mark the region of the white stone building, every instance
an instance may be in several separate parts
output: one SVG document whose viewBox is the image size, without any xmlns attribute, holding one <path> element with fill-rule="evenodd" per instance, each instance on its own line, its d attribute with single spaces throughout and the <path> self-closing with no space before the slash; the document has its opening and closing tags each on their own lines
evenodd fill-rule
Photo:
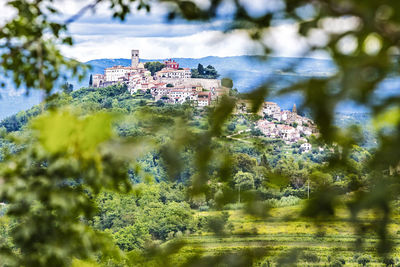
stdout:
<svg viewBox="0 0 400 267">
<path fill-rule="evenodd" d="M 281 108 L 279 107 L 277 103 L 271 102 L 265 102 L 263 108 L 263 113 L 269 116 L 273 116 L 271 115 L 279 113 L 281 112 Z"/>
<path fill-rule="evenodd" d="M 177 69 L 169 68 L 165 68 L 160 71 L 159 70 L 156 74 L 157 79 L 167 78 L 176 79 L 187 79 L 191 78 L 191 71 L 189 68 Z"/>
<path fill-rule="evenodd" d="M 105 70 L 105 81 L 110 82 L 117 82 L 121 77 L 125 77 L 126 74 L 130 73 L 134 70 L 132 67 L 114 66 L 115 67 L 107 68 Z"/>
<path fill-rule="evenodd" d="M 102 86 L 105 81 L 105 76 L 102 74 L 94 74 L 92 77 L 92 86 L 95 87 L 102 87 Z"/>
<path fill-rule="evenodd" d="M 309 143 L 304 143 L 300 145 L 300 150 L 303 154 L 304 153 L 308 152 L 312 150 L 312 145 Z"/>
</svg>

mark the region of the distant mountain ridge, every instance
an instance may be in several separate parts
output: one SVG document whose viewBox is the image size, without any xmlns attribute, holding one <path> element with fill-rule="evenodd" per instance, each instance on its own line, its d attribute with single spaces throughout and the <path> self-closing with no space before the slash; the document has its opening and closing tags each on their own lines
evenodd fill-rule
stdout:
<svg viewBox="0 0 400 267">
<path fill-rule="evenodd" d="M 199 63 L 205 66 L 209 65 L 213 65 L 222 76 L 219 78 L 230 77 L 234 82 L 234 87 L 241 92 L 245 92 L 256 88 L 268 79 L 273 79 L 275 82 L 271 89 L 278 89 L 304 77 L 315 76 L 324 76 L 333 74 L 336 70 L 334 63 L 330 60 L 309 58 L 297 58 L 271 57 L 266 61 L 262 61 L 258 56 L 244 56 L 222 57 L 209 56 L 202 58 L 171 58 L 178 62 L 182 67 L 195 68 Z M 17 92 L 12 88 L 7 90 L 0 90 L 0 119 L 13 114 L 21 110 L 27 109 L 41 101 L 41 93 L 37 92 L 31 92 L 29 96 Z M 92 67 L 88 74 L 103 73 L 105 68 L 111 67 L 117 65 L 130 66 L 130 59 L 121 59 L 96 59 L 83 63 Z M 270 99 L 277 102 L 282 108 L 290 108 L 294 103 L 299 104 L 302 98 L 298 95 L 290 95 L 284 97 Z M 80 82 L 75 79 L 70 81 L 74 86 L 75 89 L 88 85 L 89 76 L 84 81 Z M 141 59 L 141 62 L 156 61 L 162 61 L 166 59 Z M 285 68 L 295 63 L 299 64 L 293 70 L 289 71 Z M 353 111 L 350 104 L 349 111 Z"/>
</svg>

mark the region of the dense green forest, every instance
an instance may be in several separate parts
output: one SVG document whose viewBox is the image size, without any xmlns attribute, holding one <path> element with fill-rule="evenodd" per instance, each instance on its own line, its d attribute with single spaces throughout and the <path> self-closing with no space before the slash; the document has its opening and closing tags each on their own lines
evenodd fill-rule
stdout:
<svg viewBox="0 0 400 267">
<path fill-rule="evenodd" d="M 217 108 L 209 107 L 202 109 L 188 105 L 159 105 L 145 93 L 130 94 L 125 86 L 112 86 L 104 88 L 84 88 L 68 93 L 56 93 L 51 100 L 7 118 L 0 123 L 2 133 L 0 153 L 1 159 L 16 153 L 26 145 L 17 142 L 17 136 L 32 135 L 32 127 L 45 116 L 49 116 L 55 107 L 63 113 L 74 114 L 83 118 L 99 113 L 109 114 L 117 118 L 112 129 L 117 138 L 131 139 L 148 144 L 142 154 L 134 157 L 137 161 L 129 161 L 129 166 L 125 169 L 132 187 L 127 193 L 119 193 L 109 190 L 102 190 L 94 199 L 97 210 L 84 221 L 86 225 L 109 236 L 120 251 L 142 253 L 152 246 L 168 244 L 175 240 L 188 240 L 190 247 L 192 238 L 225 236 L 228 232 L 240 240 L 247 235 L 257 236 L 258 223 L 250 217 L 245 220 L 246 228 L 231 219 L 242 209 L 256 216 L 267 216 L 245 205 L 255 203 L 264 207 L 262 213 L 285 207 L 298 207 L 320 186 L 327 185 L 344 196 L 361 187 L 368 177 L 368 171 L 362 163 L 370 159 L 370 153 L 362 147 L 354 147 L 348 156 L 350 168 L 337 171 L 333 174 L 324 173 L 328 160 L 338 147 L 319 144 L 316 137 L 311 136 L 309 140 L 315 148 L 309 153 L 301 153 L 300 144 L 287 145 L 280 139 L 269 139 L 251 131 L 232 139 L 228 137 L 242 129 L 251 129 L 257 116 L 250 114 L 230 115 L 218 135 L 209 142 L 214 155 L 207 168 L 207 183 L 195 194 L 191 194 L 194 180 L 202 174 L 196 166 L 196 149 L 181 136 L 182 127 L 191 133 L 191 138 L 201 138 L 212 126 L 210 116 Z M 2 216 L 1 239 L 7 242 L 11 249 L 15 249 L 10 233 L 16 225 L 10 217 Z M 195 256 L 195 252 L 181 254 L 176 263 L 182 264 Z M 130 150 L 118 146 L 110 148 L 117 155 L 123 157 Z M 272 257 L 260 258 L 259 262 L 276 262 L 280 253 L 275 253 Z M 324 257 L 315 252 L 310 252 L 319 261 L 328 262 L 328 258 Z M 73 187 L 80 184 L 78 178 L 67 183 Z M 229 161 L 220 157 L 218 153 L 229 154 Z M 170 145 L 175 142 L 176 148 Z M 163 125 L 168 126 L 168 132 Z M 225 250 L 230 250 L 227 244 Z"/>
</svg>

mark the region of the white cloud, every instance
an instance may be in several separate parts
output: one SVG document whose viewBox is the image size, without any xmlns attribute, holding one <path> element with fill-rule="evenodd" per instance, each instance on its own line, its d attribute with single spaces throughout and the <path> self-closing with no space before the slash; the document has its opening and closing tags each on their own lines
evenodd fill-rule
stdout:
<svg viewBox="0 0 400 267">
<path fill-rule="evenodd" d="M 245 32 L 237 30 L 229 33 L 223 33 L 225 21 L 222 19 L 213 21 L 209 23 L 190 23 L 179 21 L 171 23 L 165 23 L 165 9 L 160 8 L 155 14 L 141 14 L 130 16 L 126 22 L 110 21 L 107 15 L 107 7 L 102 7 L 97 14 L 84 17 L 71 25 L 71 31 L 76 41 L 74 48 L 64 48 L 66 55 L 82 61 L 100 58 L 129 58 L 129 51 L 134 48 L 141 49 L 141 58 L 189 57 L 194 58 L 210 56 L 233 56 L 249 54 L 263 54 L 263 47 L 248 38 Z M 298 26 L 294 24 L 282 24 L 269 29 L 263 41 L 273 49 L 273 55 L 280 56 L 301 56 L 308 48 L 307 41 L 297 35 Z M 280 0 L 274 0 L 266 7 L 261 0 L 255 0 L 250 4 L 246 2 L 246 8 L 254 11 L 275 8 L 282 8 Z M 198 0 L 206 2 L 208 0 Z"/>
<path fill-rule="evenodd" d="M 81 31 L 77 30 L 75 36 L 76 43 L 74 47 L 64 47 L 63 50 L 67 56 L 83 61 L 101 58 L 128 58 L 131 49 L 137 49 L 141 50 L 141 57 L 149 59 L 173 57 L 186 57 L 197 58 L 209 56 L 230 56 L 259 54 L 263 53 L 262 46 L 249 38 L 246 32 L 238 30 L 226 33 L 218 30 L 205 30 L 201 31 L 201 27 L 190 25 L 178 25 L 160 24 L 139 26 L 131 25 L 121 25 L 115 26 L 115 31 L 112 25 L 104 25 L 101 24 L 88 27 L 88 34 L 85 34 L 85 30 Z M 285 24 L 270 28 L 265 34 L 264 43 L 268 45 L 272 50 L 272 55 L 292 57 L 305 55 L 309 47 L 307 39 L 299 36 L 297 32 L 298 26 L 294 24 Z M 194 34 L 188 34 L 192 28 L 194 30 Z M 143 33 L 149 31 L 149 37 Z M 163 36 L 165 32 L 172 36 Z M 187 35 L 179 35 L 179 32 L 183 32 Z M 151 29 L 159 26 L 158 30 Z"/>
<path fill-rule="evenodd" d="M 126 22 L 110 21 L 110 12 L 107 4 L 97 6 L 95 15 L 89 12 L 85 17 L 72 24 L 70 29 L 77 42 L 73 48 L 64 47 L 63 50 L 67 56 L 83 61 L 99 58 L 127 58 L 131 49 L 136 48 L 141 50 L 141 57 L 146 58 L 189 57 L 195 58 L 209 56 L 233 56 L 247 54 L 262 54 L 262 47 L 250 40 L 244 31 L 234 31 L 226 34 L 222 33 L 224 21 L 220 20 L 201 24 L 183 22 L 165 23 L 165 16 L 167 12 L 166 5 L 157 5 L 149 15 L 143 12 L 129 16 Z M 273 47 L 275 55 L 294 56 L 299 54 L 305 46 L 299 46 L 295 34 L 296 27 L 285 25 L 276 27 L 269 31 L 270 38 L 277 40 L 267 43 Z M 283 8 L 281 0 L 272 0 L 267 6 L 264 0 L 254 0 L 252 1 L 241 1 L 253 15 L 258 15 L 268 11 Z M 74 14 L 83 6 L 82 1 L 74 0 L 64 0 L 58 5 L 63 12 L 70 15 Z M 210 0 L 197 0 L 203 7 L 207 7 Z"/>
<path fill-rule="evenodd" d="M 75 36 L 86 35 L 91 35 L 114 36 L 118 38 L 125 37 L 174 37 L 191 35 L 195 33 L 207 30 L 218 30 L 222 29 L 221 24 L 224 22 L 218 21 L 211 23 L 205 23 L 201 24 L 197 23 L 164 23 L 161 21 L 144 21 L 138 18 L 135 22 L 127 23 L 114 23 L 110 22 L 106 23 L 101 21 L 97 22 L 79 22 L 71 24 L 70 30 Z"/>
<path fill-rule="evenodd" d="M 157 6 L 149 15 L 142 11 L 132 15 L 123 23 L 110 19 L 111 15 L 107 4 L 98 5 L 95 13 L 89 12 L 83 17 L 70 25 L 70 31 L 76 42 L 73 47 L 61 47 L 65 55 L 83 61 L 101 58 L 129 58 L 130 50 L 134 48 L 140 49 L 142 58 L 188 57 L 195 58 L 210 56 L 233 56 L 249 54 L 259 54 L 263 52 L 262 46 L 250 40 L 245 32 L 237 30 L 226 34 L 222 32 L 225 21 L 221 19 L 206 23 L 190 23 L 179 21 L 171 23 L 166 23 L 165 18 L 166 10 L 165 6 Z M 308 48 L 307 41 L 297 35 L 297 24 L 283 24 L 271 28 L 266 32 L 266 36 L 263 41 L 273 49 L 273 55 L 282 56 L 301 56 Z M 77 13 L 88 2 L 79 0 L 59 0 L 55 2 L 58 9 L 63 12 L 63 20 Z M 251 13 L 264 12 L 268 9 L 275 8 L 280 9 L 281 0 L 273 0 L 269 6 L 265 6 L 263 0 L 256 0 L 252 1 L 242 1 Z M 0 10 L 4 7 L 5 0 L 0 0 Z M 0 16 L 0 23 L 6 16 L 1 11 Z M 198 0 L 207 4 L 210 0 Z"/>
<path fill-rule="evenodd" d="M 225 34 L 219 31 L 203 31 L 192 35 L 177 37 L 135 37 L 113 38 L 109 36 L 80 36 L 76 39 L 80 42 L 72 48 L 67 47 L 63 48 L 66 55 L 77 59 L 83 61 L 100 58 L 128 58 L 130 54 L 130 49 L 140 49 L 142 58 L 188 57 L 197 58 L 209 56 L 231 56 L 247 54 L 254 54 L 255 47 L 250 45 L 246 34 L 238 31 L 229 34 Z"/>
</svg>

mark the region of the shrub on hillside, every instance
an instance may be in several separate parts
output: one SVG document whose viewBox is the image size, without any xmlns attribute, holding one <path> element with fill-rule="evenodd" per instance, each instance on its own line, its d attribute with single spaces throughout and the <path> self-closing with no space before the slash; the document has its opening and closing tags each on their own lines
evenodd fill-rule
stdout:
<svg viewBox="0 0 400 267">
<path fill-rule="evenodd" d="M 297 198 L 303 199 L 307 198 L 307 187 L 305 186 L 302 187 L 297 189 L 290 187 L 285 188 L 283 192 L 283 196 L 287 197 L 290 196 L 299 197 Z"/>
<path fill-rule="evenodd" d="M 224 209 L 227 210 L 240 210 L 244 208 L 245 206 L 245 204 L 243 203 L 230 203 L 232 204 L 228 204 L 224 206 Z"/>
<path fill-rule="evenodd" d="M 328 266 L 333 267 L 342 267 L 344 265 L 340 260 L 336 259 L 334 260 L 333 260 L 331 264 Z"/>
<path fill-rule="evenodd" d="M 331 256 L 328 256 L 328 262 L 330 262 L 330 267 L 340 267 L 345 265 L 346 263 L 345 259 L 341 257 L 337 257 L 331 258 Z"/>
<path fill-rule="evenodd" d="M 362 255 L 357 258 L 357 263 L 363 265 L 361 266 L 366 266 L 371 260 L 371 256 L 367 255 Z"/>
<path fill-rule="evenodd" d="M 206 217 L 202 217 L 199 222 L 199 228 L 204 230 L 207 231 L 213 232 L 220 235 L 225 233 L 229 217 L 229 213 L 225 211 L 224 211 L 217 215 L 211 215 Z"/>
<path fill-rule="evenodd" d="M 386 264 L 384 265 L 388 267 L 390 266 L 394 266 L 395 264 L 395 260 L 393 258 L 389 257 L 388 258 L 384 258 L 383 263 Z"/>
<path fill-rule="evenodd" d="M 297 197 L 293 196 L 289 196 L 287 197 L 283 197 L 280 199 L 269 199 L 264 202 L 270 207 L 276 208 L 279 207 L 286 207 L 298 205 L 300 203 L 301 199 Z"/>
<path fill-rule="evenodd" d="M 199 211 L 208 211 L 210 209 L 208 205 L 203 205 L 199 207 Z"/>
<path fill-rule="evenodd" d="M 300 257 L 303 261 L 311 263 L 315 263 L 320 262 L 320 258 L 315 254 L 310 252 L 304 252 Z"/>
</svg>

